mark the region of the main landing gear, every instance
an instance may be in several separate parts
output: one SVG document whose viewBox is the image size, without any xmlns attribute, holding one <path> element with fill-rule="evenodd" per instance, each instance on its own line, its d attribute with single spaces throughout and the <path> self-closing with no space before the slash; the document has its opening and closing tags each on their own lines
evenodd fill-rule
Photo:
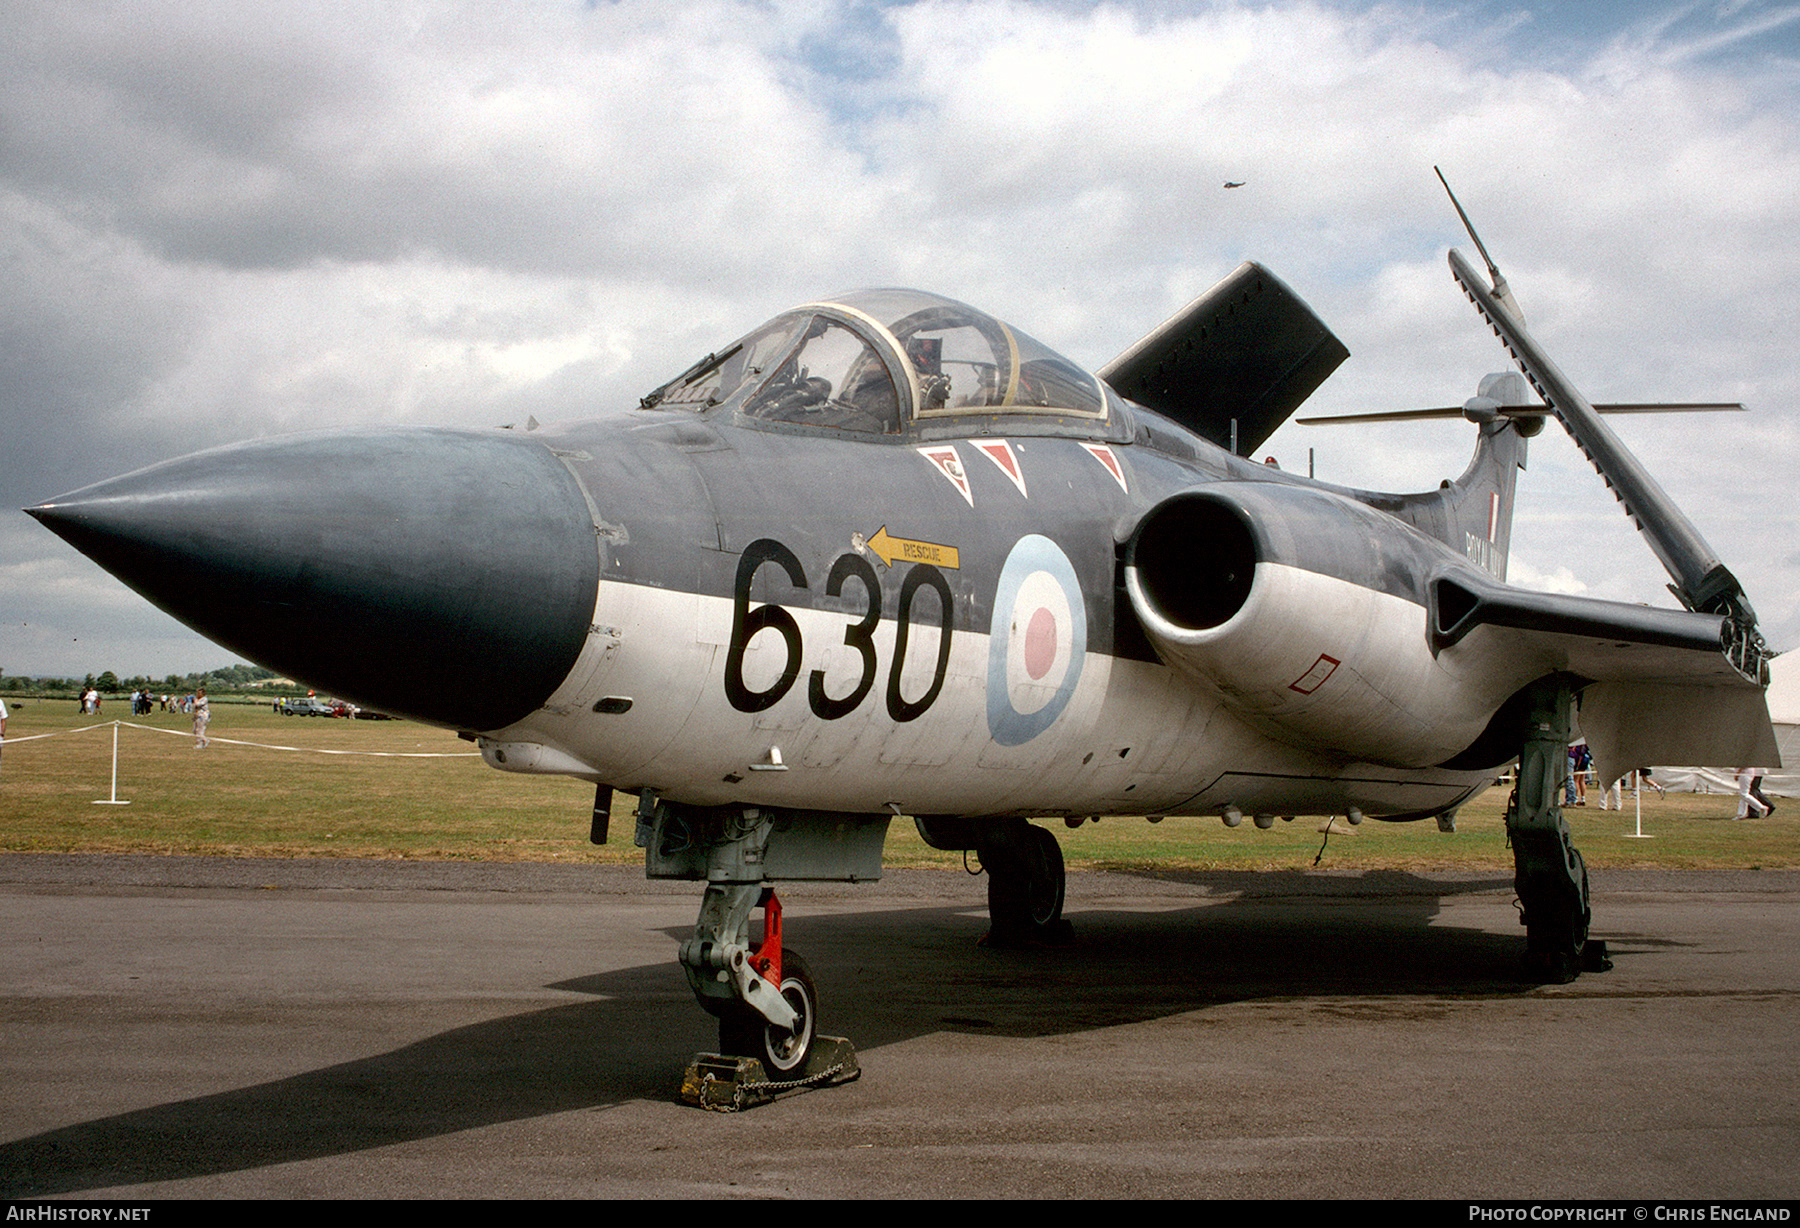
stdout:
<svg viewBox="0 0 1800 1228">
<path fill-rule="evenodd" d="M 979 820 L 940 816 L 916 820 L 922 838 L 934 848 L 956 851 L 974 850 L 988 878 L 990 929 L 982 944 L 993 947 L 1060 946 L 1073 942 L 1073 926 L 1063 917 L 1066 883 L 1064 860 L 1058 842 L 1050 831 L 1019 818 Z"/>
<path fill-rule="evenodd" d="M 1521 905 L 1521 923 L 1527 928 L 1527 974 L 1550 983 L 1568 983 L 1583 971 L 1605 971 L 1612 967 L 1604 942 L 1588 937 L 1591 918 L 1588 877 L 1583 857 L 1574 847 L 1559 804 L 1568 767 L 1567 753 L 1573 692 L 1566 679 L 1551 677 L 1532 684 L 1526 691 L 1526 717 L 1516 787 L 1507 807 L 1506 826 L 1515 857 L 1515 889 Z"/>
</svg>

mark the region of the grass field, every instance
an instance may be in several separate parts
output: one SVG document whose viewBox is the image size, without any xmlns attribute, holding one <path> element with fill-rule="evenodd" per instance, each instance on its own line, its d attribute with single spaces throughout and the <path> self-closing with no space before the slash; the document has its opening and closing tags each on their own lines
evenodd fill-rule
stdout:
<svg viewBox="0 0 1800 1228">
<path fill-rule="evenodd" d="M 579 781 L 494 772 L 451 733 L 404 722 L 368 722 L 280 716 L 262 707 L 215 702 L 209 749 L 195 750 L 186 717 L 159 713 L 118 728 L 118 806 L 94 804 L 112 795 L 113 718 L 128 719 L 117 701 L 99 718 L 82 718 L 70 702 L 27 700 L 12 712 L 0 761 L 0 850 L 630 863 L 642 860 L 631 844 L 633 797 L 616 796 L 610 845 L 596 848 L 586 841 L 593 790 Z M 1800 869 L 1800 801 L 1766 821 L 1734 823 L 1735 796 L 1652 795 L 1643 802 L 1643 839 L 1635 839 L 1631 798 L 1623 815 L 1590 807 L 1567 812 L 1578 844 L 1592 866 Z M 1216 819 L 1170 819 L 1157 824 L 1113 817 L 1071 832 L 1052 821 L 1071 867 L 1305 868 L 1323 843 L 1318 819 L 1227 829 Z M 1502 822 L 1505 794 L 1492 789 L 1462 810 L 1456 833 L 1439 833 L 1434 823 L 1369 823 L 1329 839 L 1319 866 L 1332 869 L 1421 868 L 1511 868 Z M 891 826 L 885 862 L 893 866 L 960 866 L 962 857 L 925 848 L 908 821 Z"/>
</svg>

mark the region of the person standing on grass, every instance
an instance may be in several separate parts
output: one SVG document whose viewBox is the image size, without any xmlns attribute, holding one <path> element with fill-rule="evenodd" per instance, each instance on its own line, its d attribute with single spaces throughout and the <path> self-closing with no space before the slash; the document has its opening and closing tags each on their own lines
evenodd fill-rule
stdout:
<svg viewBox="0 0 1800 1228">
<path fill-rule="evenodd" d="M 1771 817 L 1775 808 L 1774 803 L 1763 793 L 1761 785 L 1766 773 L 1765 769 L 1757 768 L 1755 776 L 1749 786 L 1749 796 L 1766 807 L 1764 817 Z"/>
<path fill-rule="evenodd" d="M 1755 786 L 1762 772 L 1759 767 L 1743 766 L 1737 770 L 1738 795 L 1739 803 L 1734 820 L 1744 820 L 1753 810 L 1757 818 L 1767 817 L 1773 808 L 1756 797 L 1757 790 Z"/>
<path fill-rule="evenodd" d="M 5 738 L 5 727 L 7 715 L 7 708 L 3 700 L 0 700 L 0 751 L 3 751 L 3 747 Z"/>
<path fill-rule="evenodd" d="M 209 744 L 206 735 L 206 728 L 211 716 L 205 688 L 198 689 L 192 705 L 193 723 L 193 730 L 196 740 L 195 749 L 203 749 Z"/>
</svg>

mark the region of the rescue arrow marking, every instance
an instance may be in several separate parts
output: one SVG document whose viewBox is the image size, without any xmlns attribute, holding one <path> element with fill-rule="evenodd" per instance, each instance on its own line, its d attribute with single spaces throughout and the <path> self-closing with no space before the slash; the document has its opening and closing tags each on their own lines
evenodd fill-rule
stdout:
<svg viewBox="0 0 1800 1228">
<path fill-rule="evenodd" d="M 889 534 L 884 525 L 865 541 L 866 546 L 876 554 L 885 567 L 892 568 L 895 559 L 916 563 L 927 563 L 947 569 L 959 569 L 959 551 L 957 547 L 895 537 Z"/>
</svg>

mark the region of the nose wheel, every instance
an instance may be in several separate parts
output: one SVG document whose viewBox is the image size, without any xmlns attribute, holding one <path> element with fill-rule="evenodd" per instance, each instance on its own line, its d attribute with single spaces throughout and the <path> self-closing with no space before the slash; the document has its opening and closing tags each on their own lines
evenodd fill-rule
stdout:
<svg viewBox="0 0 1800 1228">
<path fill-rule="evenodd" d="M 729 1112 L 764 1103 L 796 1089 L 836 1085 L 861 1076 L 853 1045 L 846 1039 L 818 1034 L 818 995 L 806 961 L 781 945 L 780 902 L 773 891 L 765 888 L 755 897 L 765 913 L 764 939 L 752 954 L 739 945 L 720 960 L 735 970 L 723 978 L 702 973 L 694 982 L 703 1006 L 718 1017 L 719 1053 L 696 1055 L 684 1076 L 680 1099 L 699 1107 Z M 699 953 L 691 943 L 687 954 Z"/>
<path fill-rule="evenodd" d="M 746 1005 L 735 1004 L 725 1010 L 719 1018 L 720 1053 L 732 1056 L 752 1057 L 760 1060 L 770 1077 L 776 1080 L 793 1078 L 806 1069 L 816 1036 L 817 994 L 808 966 L 796 952 L 782 951 L 779 993 L 796 1017 L 792 1027 L 779 1026 Z"/>
</svg>

